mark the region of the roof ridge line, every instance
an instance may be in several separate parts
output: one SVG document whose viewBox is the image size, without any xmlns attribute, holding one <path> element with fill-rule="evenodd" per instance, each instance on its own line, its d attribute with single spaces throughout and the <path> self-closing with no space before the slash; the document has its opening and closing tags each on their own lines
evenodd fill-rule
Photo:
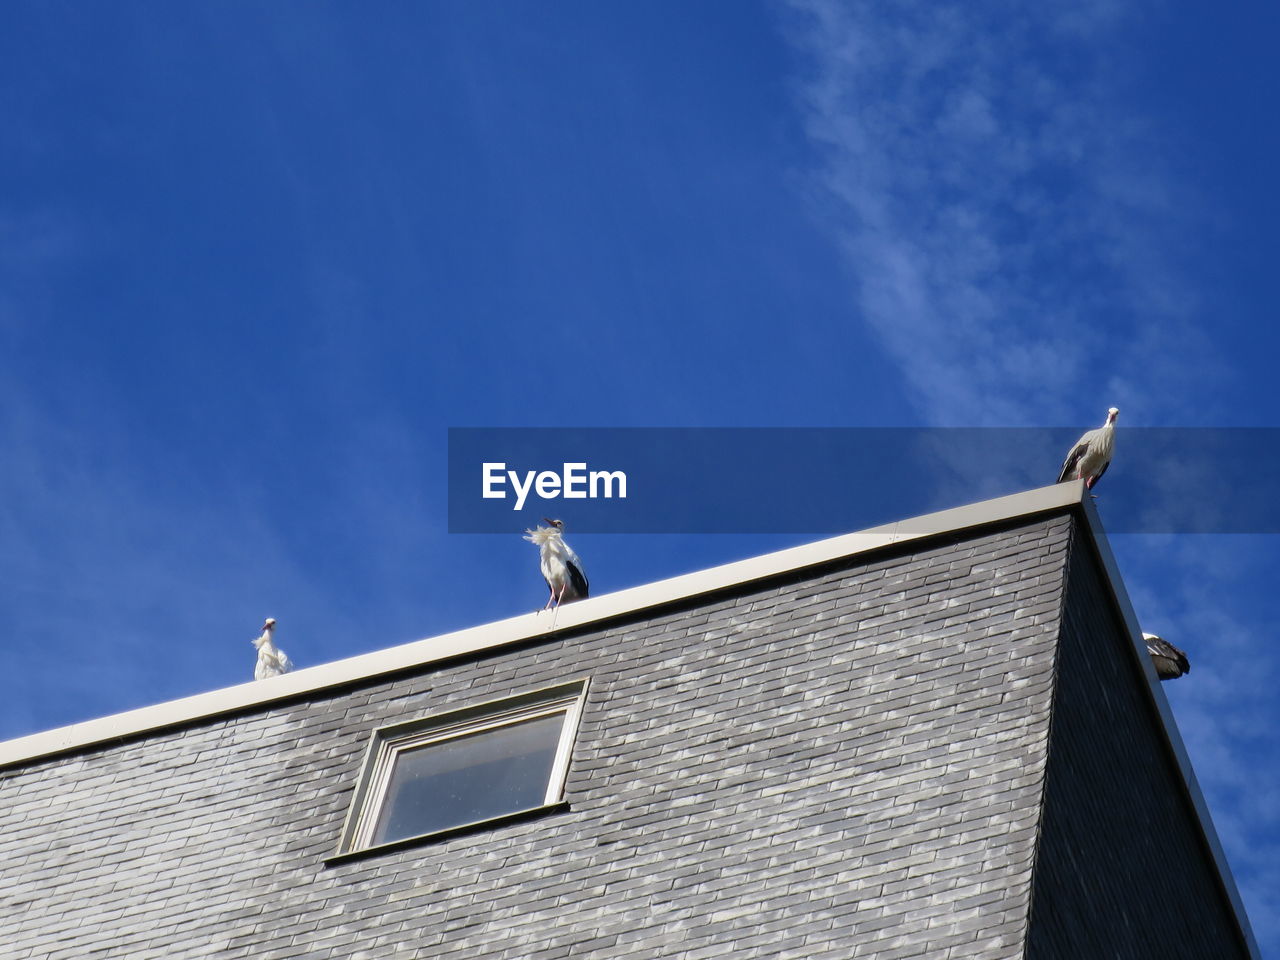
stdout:
<svg viewBox="0 0 1280 960">
<path fill-rule="evenodd" d="M 1070 481 L 918 516 L 585 599 L 559 608 L 554 622 L 537 611 L 298 670 L 262 681 L 255 680 L 77 723 L 0 742 L 0 769 L 221 715 L 235 713 L 482 651 L 553 636 L 594 624 L 893 545 L 1067 508 L 1083 504 L 1084 483 Z"/>
</svg>

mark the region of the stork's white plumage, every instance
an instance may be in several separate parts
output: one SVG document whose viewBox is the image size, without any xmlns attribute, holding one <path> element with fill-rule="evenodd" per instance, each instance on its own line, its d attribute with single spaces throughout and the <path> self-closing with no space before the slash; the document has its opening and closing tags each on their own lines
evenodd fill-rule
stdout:
<svg viewBox="0 0 1280 960">
<path fill-rule="evenodd" d="M 284 674 L 293 669 L 293 664 L 285 653 L 274 645 L 273 632 L 276 622 L 273 618 L 266 618 L 261 635 L 252 640 L 258 651 L 255 669 L 255 679 L 260 680 Z"/>
<path fill-rule="evenodd" d="M 550 591 L 550 597 L 544 609 L 587 597 L 589 593 L 589 585 L 580 560 L 563 539 L 563 521 L 544 518 L 548 526 L 525 531 L 525 539 L 539 546 L 541 571 Z"/>
<path fill-rule="evenodd" d="M 1112 459 L 1115 441 L 1115 422 L 1120 410 L 1111 407 L 1105 422 L 1100 428 L 1086 432 L 1076 443 L 1068 454 L 1058 478 L 1059 483 L 1077 479 L 1085 479 L 1087 489 L 1091 489 L 1106 471 Z"/>
<path fill-rule="evenodd" d="M 1148 653 L 1152 659 L 1159 680 L 1176 679 L 1190 672 L 1190 665 L 1185 653 L 1155 634 L 1143 632 L 1143 636 Z"/>
</svg>

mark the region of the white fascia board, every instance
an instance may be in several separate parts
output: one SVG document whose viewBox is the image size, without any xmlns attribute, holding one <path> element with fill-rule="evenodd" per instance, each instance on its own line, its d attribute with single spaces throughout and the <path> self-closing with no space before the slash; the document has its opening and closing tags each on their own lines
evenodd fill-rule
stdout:
<svg viewBox="0 0 1280 960">
<path fill-rule="evenodd" d="M 856 555 L 898 543 L 1020 518 L 1080 504 L 1084 487 L 1079 481 L 1062 483 L 917 517 L 583 600 L 559 608 L 555 616 L 548 612 L 531 613 L 301 670 L 262 681 L 254 681 L 0 742 L 0 769 L 52 755 L 251 708 L 495 648 L 531 640 L 636 613 L 651 608 Z"/>
</svg>

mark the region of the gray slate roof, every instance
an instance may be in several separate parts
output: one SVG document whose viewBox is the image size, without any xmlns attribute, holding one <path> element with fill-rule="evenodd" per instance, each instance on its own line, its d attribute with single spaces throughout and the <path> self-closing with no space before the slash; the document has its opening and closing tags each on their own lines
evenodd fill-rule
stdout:
<svg viewBox="0 0 1280 960">
<path fill-rule="evenodd" d="M 432 958 L 825 957 L 1024 957 L 1026 952 L 1072 531 L 1097 524 L 1076 485 L 1066 484 L 565 607 L 556 632 L 523 618 L 249 686 L 0 745 L 0 914 L 8 918 L 0 956 L 18 958 Z M 382 726 L 584 677 L 591 681 L 561 813 L 360 859 L 332 861 L 369 735 Z M 1207 826 L 1206 862 L 1212 872 L 1216 842 Z M 1192 784 L 1185 806 L 1193 823 L 1198 795 Z"/>
</svg>

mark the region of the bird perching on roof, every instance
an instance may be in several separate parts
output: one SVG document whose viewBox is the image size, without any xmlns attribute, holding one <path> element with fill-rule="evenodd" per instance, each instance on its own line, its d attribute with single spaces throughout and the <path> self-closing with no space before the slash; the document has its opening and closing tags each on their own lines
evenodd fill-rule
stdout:
<svg viewBox="0 0 1280 960">
<path fill-rule="evenodd" d="M 261 635 L 251 641 L 257 648 L 258 652 L 254 675 L 257 680 L 281 675 L 293 670 L 293 664 L 285 653 L 274 645 L 273 632 L 276 622 L 273 618 L 266 618 Z"/>
<path fill-rule="evenodd" d="M 1190 672 L 1190 665 L 1185 653 L 1155 634 L 1143 632 L 1143 636 L 1148 654 L 1151 658 L 1159 680 L 1176 679 Z"/>
<path fill-rule="evenodd" d="M 1081 436 L 1068 454 L 1058 478 L 1058 483 L 1079 479 L 1085 480 L 1086 488 L 1091 490 L 1107 469 L 1112 459 L 1115 442 L 1115 423 L 1119 410 L 1113 406 L 1108 412 L 1106 422 L 1099 428 L 1088 431 Z"/>
<path fill-rule="evenodd" d="M 548 527 L 539 526 L 533 530 L 526 530 L 524 539 L 533 543 L 539 547 L 541 572 L 550 590 L 550 596 L 544 609 L 587 597 L 589 593 L 589 584 L 578 557 L 563 539 L 563 522 L 557 519 L 543 518 Z"/>
</svg>

